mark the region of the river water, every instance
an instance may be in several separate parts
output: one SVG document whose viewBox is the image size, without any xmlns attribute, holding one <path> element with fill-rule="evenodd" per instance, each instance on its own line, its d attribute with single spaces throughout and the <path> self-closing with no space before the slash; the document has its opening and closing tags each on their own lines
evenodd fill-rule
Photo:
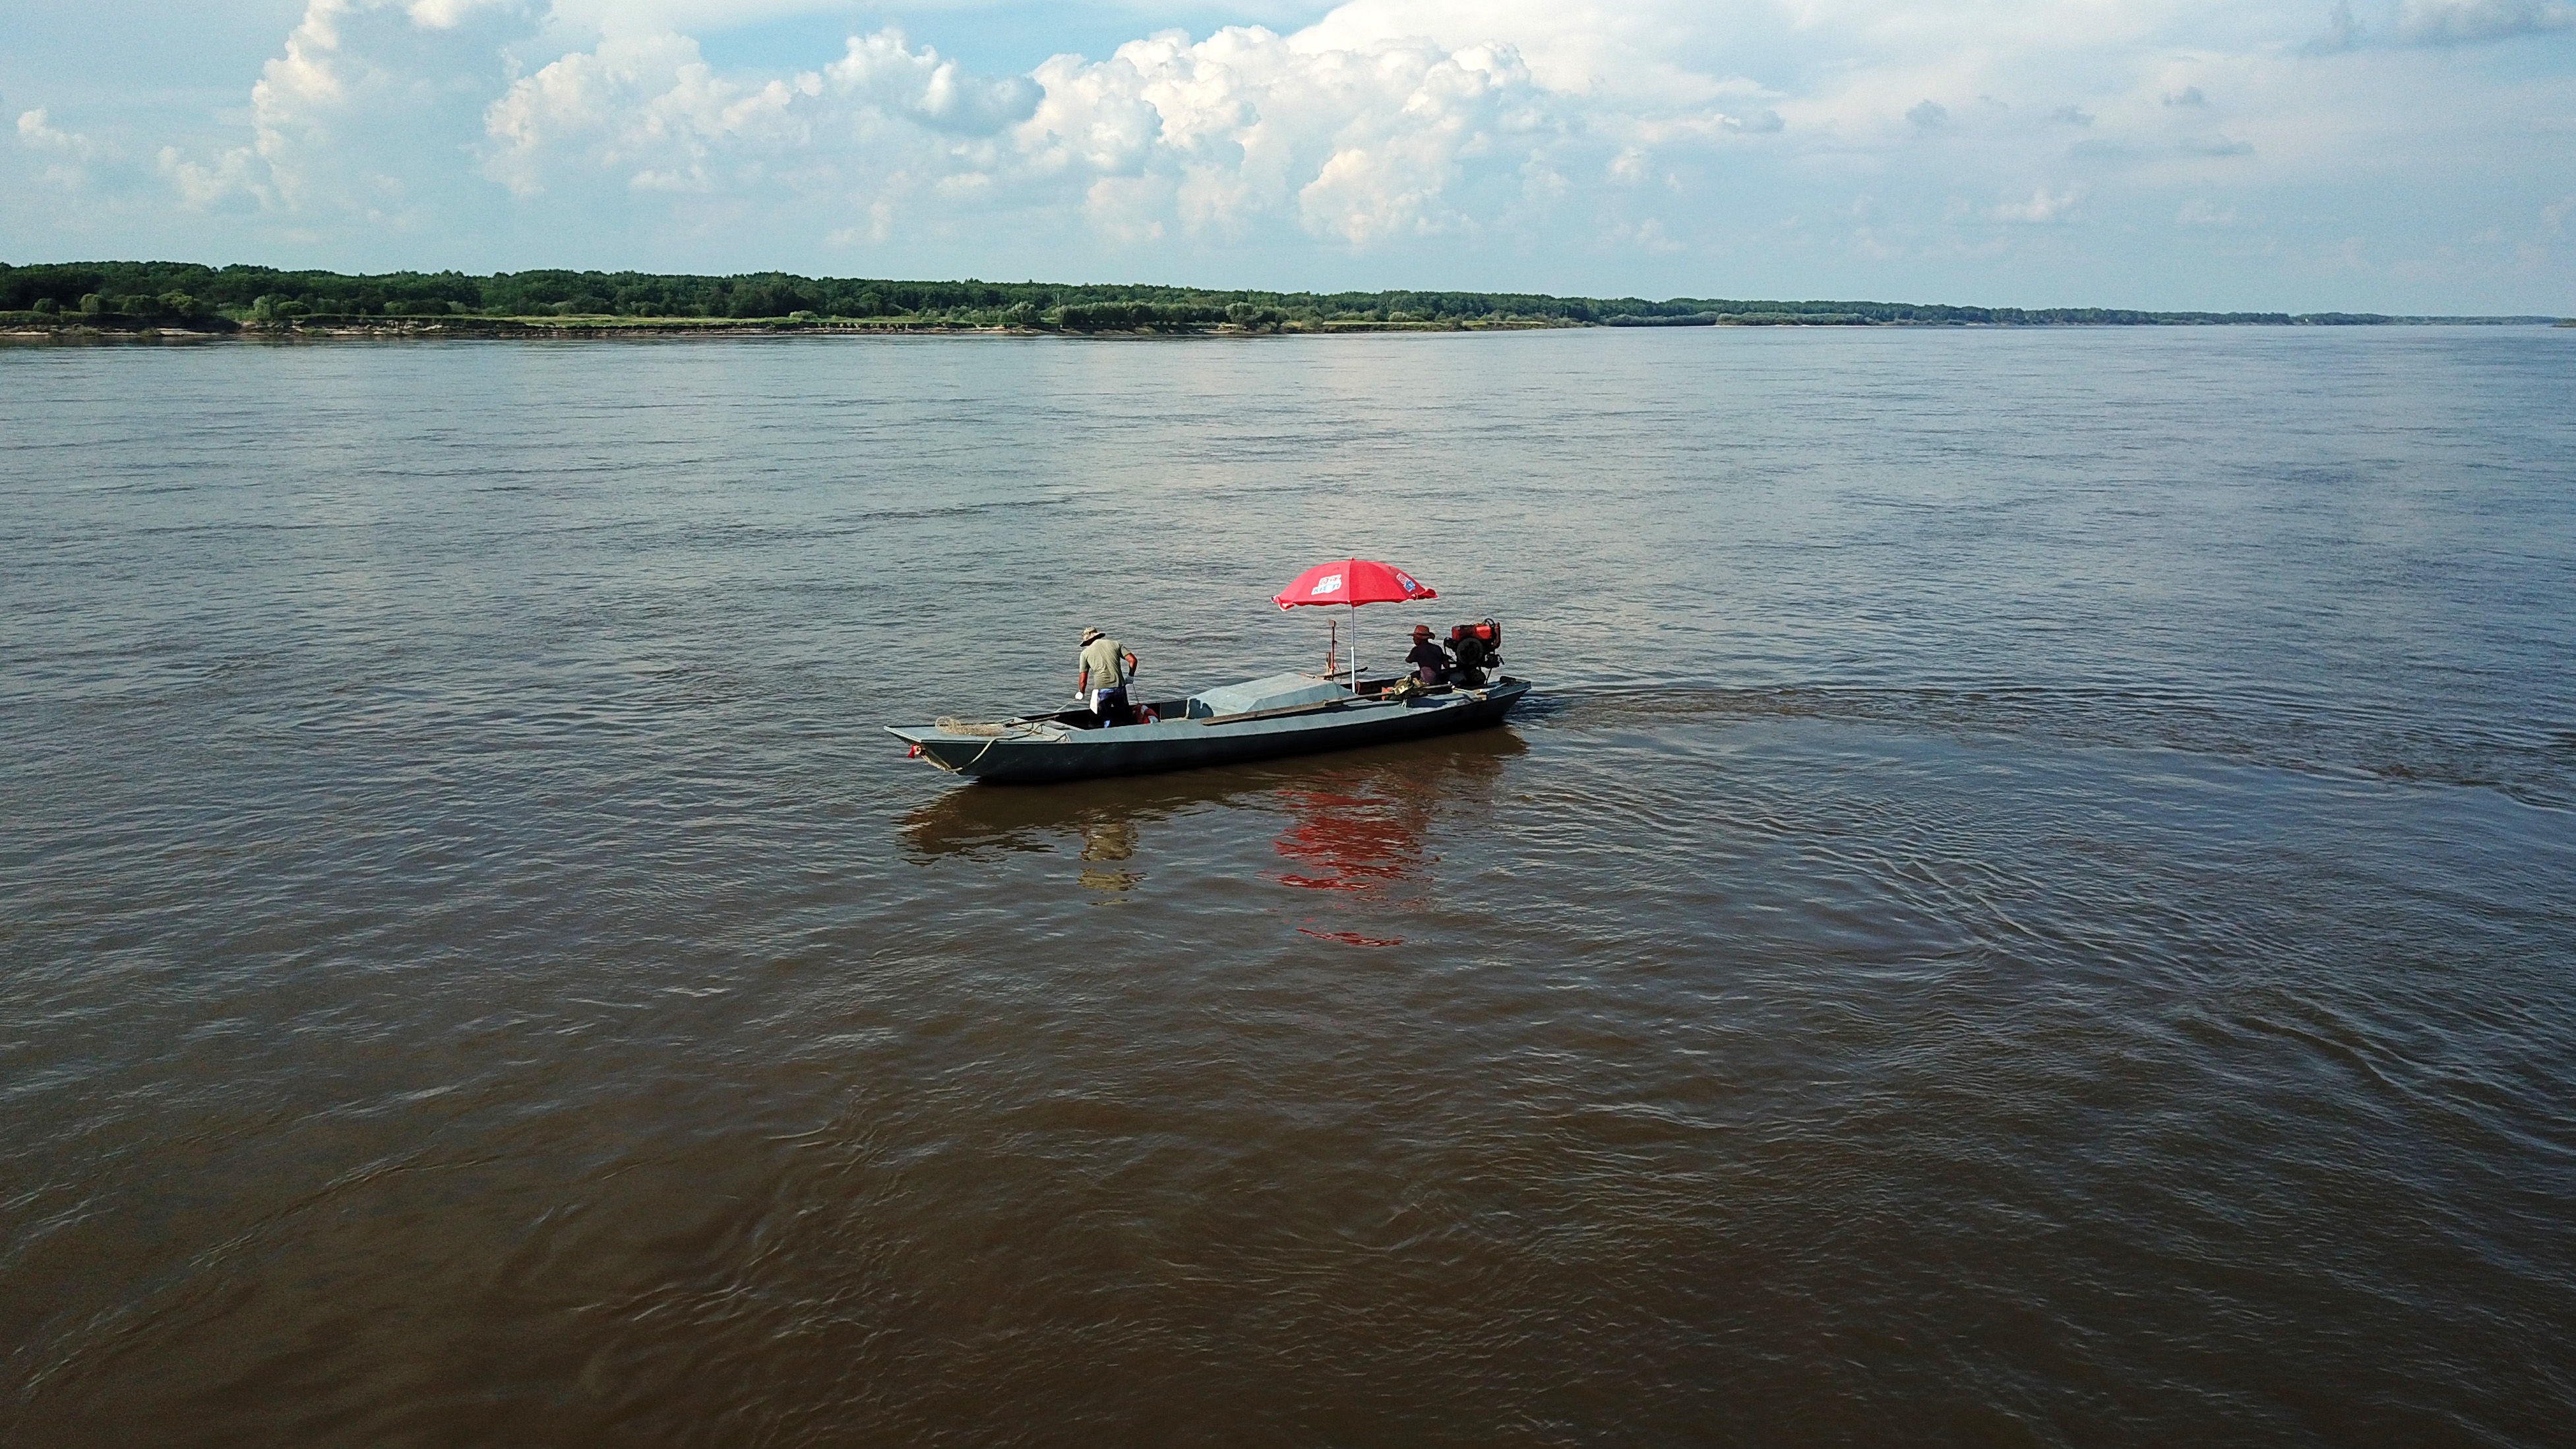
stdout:
<svg viewBox="0 0 2576 1449">
<path fill-rule="evenodd" d="M 2394 328 L 2002 331 L 1681 330 L 1137 343 L 974 339 L 34 347 L 0 351 L 0 1441 L 31 1444 L 2561 1443 L 2576 1402 L 2576 332 Z M 1258 767 L 1032 790 L 956 786 L 877 727 L 1062 700 L 1083 624 L 1115 632 L 1160 692 L 1321 662 L 1325 621 L 1266 601 L 1308 563 L 1354 553 L 1404 564 L 1441 600 L 1361 611 L 1363 658 L 1393 663 L 1411 626 L 1497 616 L 1533 699 L 1504 731 Z"/>
</svg>

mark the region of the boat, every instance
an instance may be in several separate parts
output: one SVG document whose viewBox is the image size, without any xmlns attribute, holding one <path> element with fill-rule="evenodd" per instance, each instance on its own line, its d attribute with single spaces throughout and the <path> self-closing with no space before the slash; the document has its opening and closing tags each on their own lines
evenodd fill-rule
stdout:
<svg viewBox="0 0 2576 1449">
<path fill-rule="evenodd" d="M 1444 647 L 1453 662 L 1442 683 L 1363 677 L 1357 660 L 1356 629 L 1347 675 L 1335 671 L 1329 647 L 1323 674 L 1283 673 L 1231 683 L 1183 698 L 1137 704 L 1137 723 L 1112 725 L 1085 708 L 973 723 L 944 718 L 929 726 L 887 726 L 913 755 L 949 772 L 990 783 L 1046 783 L 1197 768 L 1418 739 L 1500 724 L 1531 688 L 1530 682 L 1502 674 L 1502 625 L 1491 618 L 1453 628 Z M 1364 604 L 1418 602 L 1440 597 L 1408 571 L 1382 561 L 1349 557 L 1314 565 L 1271 599 L 1284 612 L 1299 607 L 1356 608 Z"/>
<path fill-rule="evenodd" d="M 1501 724 L 1532 687 L 1529 681 L 1505 675 L 1423 688 L 1412 681 L 1285 673 L 1231 683 L 1182 698 L 1146 703 L 1140 716 L 1153 722 L 1108 726 L 1087 708 L 1021 716 L 989 723 L 943 719 L 934 725 L 885 727 L 918 757 L 941 769 L 984 783 L 1044 783 L 1179 770 L 1419 739 Z"/>
</svg>

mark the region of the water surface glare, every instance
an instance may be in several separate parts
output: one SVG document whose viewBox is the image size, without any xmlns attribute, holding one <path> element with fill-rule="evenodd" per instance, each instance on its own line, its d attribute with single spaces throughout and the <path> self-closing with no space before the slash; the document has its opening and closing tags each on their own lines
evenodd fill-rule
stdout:
<svg viewBox="0 0 2576 1449">
<path fill-rule="evenodd" d="M 2576 332 L 2411 328 L 1979 332 L 1694 330 L 1136 344 L 942 340 L 0 348 L 0 1442 L 278 1444 L 2563 1443 L 2576 1403 L 2576 488 Z M 877 727 L 1060 700 L 1082 624 L 1109 627 L 1174 691 L 1321 659 L 1324 622 L 1266 601 L 1306 564 L 1350 551 L 1402 562 L 1443 599 L 1362 612 L 1364 658 L 1393 662 L 1411 625 L 1500 616 L 1511 667 L 1542 689 L 1508 730 L 1258 767 L 1040 789 L 956 788 Z"/>
</svg>

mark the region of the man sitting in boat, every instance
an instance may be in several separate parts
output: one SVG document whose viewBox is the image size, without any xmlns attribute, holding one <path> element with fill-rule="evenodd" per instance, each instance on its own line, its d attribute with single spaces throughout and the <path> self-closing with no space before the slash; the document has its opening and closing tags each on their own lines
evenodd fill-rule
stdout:
<svg viewBox="0 0 2576 1449">
<path fill-rule="evenodd" d="M 1407 657 L 1407 663 L 1415 666 L 1417 679 L 1427 687 L 1445 683 L 1450 663 L 1448 656 L 1427 625 L 1416 625 L 1413 630 L 1414 645 Z"/>
<path fill-rule="evenodd" d="M 1095 627 L 1087 627 L 1083 632 L 1078 660 L 1077 695 L 1084 697 L 1103 727 L 1134 724 L 1135 718 L 1127 693 L 1127 685 L 1139 668 L 1139 659 Z"/>
</svg>

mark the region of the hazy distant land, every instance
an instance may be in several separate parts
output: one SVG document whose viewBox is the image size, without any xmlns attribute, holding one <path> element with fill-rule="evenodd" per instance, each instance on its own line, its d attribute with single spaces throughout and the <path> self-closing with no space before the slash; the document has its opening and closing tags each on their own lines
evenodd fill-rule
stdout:
<svg viewBox="0 0 2576 1449">
<path fill-rule="evenodd" d="M 1468 291 L 1284 292 L 1148 285 L 811 278 L 776 272 L 722 276 L 547 270 L 474 276 L 455 272 L 360 274 L 161 262 L 84 262 L 0 267 L 0 333 L 28 336 L 161 333 L 266 335 L 376 333 L 507 336 L 762 332 L 1059 332 L 1079 334 L 1225 334 L 1619 326 L 1997 326 L 2549 324 L 2548 316 L 2404 316 L 2347 313 L 2177 312 L 2100 308 L 2013 308 L 1871 301 L 1599 298 Z"/>
</svg>

